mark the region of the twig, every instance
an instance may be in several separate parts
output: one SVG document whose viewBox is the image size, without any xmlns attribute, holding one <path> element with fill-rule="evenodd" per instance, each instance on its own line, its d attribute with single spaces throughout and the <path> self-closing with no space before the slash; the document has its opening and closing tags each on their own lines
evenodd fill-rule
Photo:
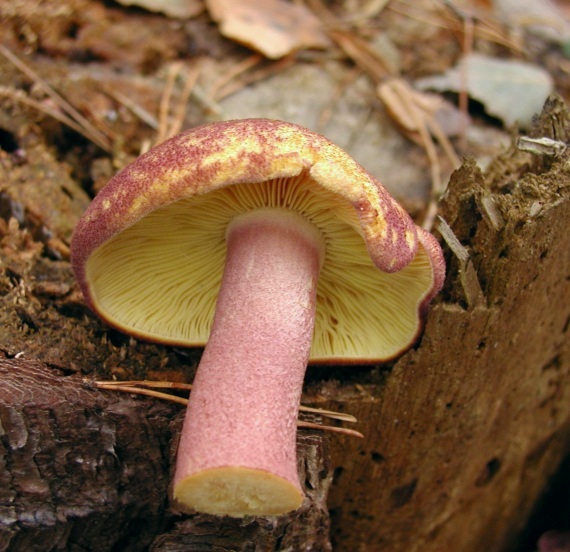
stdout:
<svg viewBox="0 0 570 552">
<path fill-rule="evenodd" d="M 112 152 L 111 144 L 108 138 L 96 128 L 67 101 L 58 93 L 32 69 L 24 63 L 4 45 L 0 44 L 0 52 L 5 58 L 43 90 L 63 112 L 66 116 L 65 121 L 60 117 L 54 117 L 54 111 L 49 112 L 45 109 L 40 110 L 46 113 L 75 130 L 107 152 Z M 76 124 L 70 125 L 71 119 Z M 29 101 L 27 105 L 33 105 Z M 82 129 L 78 131 L 78 127 Z"/>
<path fill-rule="evenodd" d="M 184 72 L 182 63 L 177 62 L 170 65 L 167 70 L 166 81 L 159 104 L 158 121 L 158 132 L 156 140 L 157 144 L 177 134 L 181 131 L 184 121 L 187 104 L 200 75 L 201 67 L 199 63 L 188 70 Z M 183 89 L 178 100 L 176 108 L 171 116 L 174 88 L 177 80 L 181 73 L 185 74 Z"/>
<path fill-rule="evenodd" d="M 147 125 L 154 130 L 158 130 L 159 126 L 158 120 L 149 112 L 137 104 L 130 98 L 117 90 L 105 87 L 104 92 L 109 95 L 132 112 L 136 116 Z"/>
<path fill-rule="evenodd" d="M 462 23 L 463 29 L 462 46 L 464 60 L 472 53 L 475 33 L 475 19 L 471 14 L 455 5 L 447 0 L 443 0 L 445 5 Z M 460 87 L 458 101 L 459 109 L 464 115 L 464 122 L 460 134 L 460 146 L 463 151 L 466 149 L 466 133 L 467 129 L 465 121 L 468 121 L 468 104 L 469 100 L 468 89 L 468 68 L 466 63 L 462 63 L 460 69 Z"/>
<path fill-rule="evenodd" d="M 201 70 L 201 66 L 196 63 L 186 74 L 184 84 L 177 108 L 174 113 L 174 118 L 172 123 L 168 132 L 168 137 L 176 135 L 181 131 L 183 124 L 187 105 L 193 89 L 198 80 Z"/>
<path fill-rule="evenodd" d="M 363 434 L 357 431 L 346 428 L 333 426 L 328 426 L 310 422 L 302 421 L 297 421 L 297 427 L 302 428 L 312 429 L 342 434 L 353 437 L 359 438 L 363 438 L 365 436 Z"/>
<path fill-rule="evenodd" d="M 192 388 L 192 384 L 178 382 L 174 382 L 150 380 L 128 380 L 124 381 L 95 381 L 94 385 L 99 388 L 112 388 L 124 386 L 146 388 L 164 388 L 190 391 Z"/>
<path fill-rule="evenodd" d="M 138 394 L 171 401 L 179 404 L 188 405 L 188 399 L 174 395 L 153 390 L 155 389 L 167 389 L 189 391 L 192 389 L 192 384 L 173 382 L 169 382 L 145 380 L 133 380 L 129 381 L 96 381 L 92 383 L 96 388 L 121 392 Z M 300 405 L 299 410 L 302 412 L 316 414 L 328 418 L 351 423 L 356 423 L 357 419 L 352 415 L 308 406 Z M 318 428 L 326 427 L 316 424 Z"/>
<path fill-rule="evenodd" d="M 157 144 L 162 142 L 167 138 L 168 132 L 168 118 L 171 99 L 176 79 L 179 73 L 181 67 L 181 63 L 173 63 L 167 68 L 166 81 L 159 104 L 158 117 L 158 121 L 159 125 L 158 132 L 156 139 Z"/>
<path fill-rule="evenodd" d="M 363 6 L 361 10 L 360 14 L 358 14 L 358 20 L 364 20 L 373 18 L 378 16 L 386 7 L 391 0 L 368 0 Z"/>
<path fill-rule="evenodd" d="M 192 96 L 194 100 L 201 105 L 204 110 L 211 116 L 213 116 L 217 120 L 224 120 L 228 119 L 228 116 L 219 103 L 212 98 L 197 84 L 192 91 Z"/>
<path fill-rule="evenodd" d="M 437 229 L 448 246 L 457 259 L 459 266 L 458 275 L 469 308 L 473 309 L 478 306 L 486 306 L 487 302 L 479 281 L 477 273 L 468 251 L 460 242 L 449 225 L 442 217 L 438 217 Z"/>
<path fill-rule="evenodd" d="M 225 86 L 218 90 L 217 95 L 212 101 L 218 102 L 227 97 L 239 91 L 248 85 L 249 85 L 262 80 L 280 72 L 293 65 L 296 61 L 295 56 L 291 55 L 283 58 L 257 70 L 244 75 L 239 81 L 230 82 Z"/>
<path fill-rule="evenodd" d="M 388 76 L 395 74 L 395 68 L 391 67 L 366 41 L 349 32 L 340 30 L 330 30 L 328 34 L 331 38 L 352 61 L 359 67 L 368 74 L 371 79 L 377 84 L 383 80 Z"/>
<path fill-rule="evenodd" d="M 464 32 L 463 23 L 458 23 L 457 17 L 441 17 L 437 19 L 421 8 L 417 2 L 407 4 L 402 1 L 395 3 L 391 3 L 386 7 L 393 12 L 428 25 L 441 28 L 455 32 Z M 474 35 L 479 39 L 488 41 L 508 48 L 517 53 L 523 53 L 524 48 L 521 44 L 513 41 L 494 23 L 482 17 L 474 17 Z M 458 15 L 455 3 L 448 0 L 438 0 L 437 3 L 441 4 L 455 15 Z"/>
<path fill-rule="evenodd" d="M 356 423 L 357 419 L 353 415 L 331 411 L 318 408 L 311 407 L 300 405 L 299 410 L 303 412 L 310 413 L 318 414 L 324 417 L 352 423 Z"/>
<path fill-rule="evenodd" d="M 26 95 L 24 91 L 0 86 L 0 96 L 4 97 L 33 108 L 55 119 L 90 140 L 92 139 L 78 123 L 60 111 L 53 109 L 47 104 L 33 99 Z"/>
<path fill-rule="evenodd" d="M 254 54 L 249 56 L 236 64 L 228 71 L 216 80 L 210 88 L 208 93 L 211 98 L 218 99 L 220 96 L 220 91 L 230 83 L 234 79 L 262 62 L 264 58 L 259 54 Z"/>
<path fill-rule="evenodd" d="M 95 387 L 103 389 L 148 396 L 184 405 L 188 405 L 188 399 L 174 395 L 160 392 L 141 387 L 122 385 L 115 385 L 109 386 L 100 384 L 104 382 L 95 382 Z"/>
</svg>

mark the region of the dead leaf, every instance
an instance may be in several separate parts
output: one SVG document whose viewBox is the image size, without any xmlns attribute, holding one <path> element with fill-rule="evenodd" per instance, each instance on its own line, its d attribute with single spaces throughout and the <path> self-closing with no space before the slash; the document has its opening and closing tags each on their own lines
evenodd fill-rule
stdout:
<svg viewBox="0 0 570 552">
<path fill-rule="evenodd" d="M 218 24 L 222 35 L 247 46 L 261 53 L 268 58 L 273 59 L 281 58 L 294 51 L 304 48 L 323 48 L 329 45 L 329 41 L 322 28 L 321 21 L 303 5 L 294 4 L 280 0 L 265 0 L 262 4 L 256 0 L 242 0 L 238 2 L 231 0 L 206 0 L 206 4 L 211 16 Z"/>
<path fill-rule="evenodd" d="M 461 163 L 452 145 L 447 138 L 437 119 L 436 114 L 445 103 L 441 98 L 414 90 L 403 79 L 391 79 L 377 86 L 377 94 L 384 104 L 389 114 L 398 124 L 408 137 L 423 147 L 430 162 L 432 181 L 432 187 L 431 200 L 428 206 L 422 225 L 426 230 L 430 231 L 437 213 L 437 201 L 445 189 L 444 182 L 442 178 L 440 162 L 435 143 L 432 136 L 437 139 L 454 168 L 458 168 Z"/>
<path fill-rule="evenodd" d="M 538 66 L 517 60 L 496 59 L 477 54 L 465 56 L 459 64 L 442 75 L 423 78 L 415 82 L 416 87 L 423 90 L 430 90 L 459 92 L 466 91 L 470 97 L 482 103 L 488 114 L 500 118 L 508 127 L 516 123 L 523 128 L 529 127 L 535 114 L 540 112 L 547 98 L 553 89 L 552 79 L 548 72 Z"/>
</svg>

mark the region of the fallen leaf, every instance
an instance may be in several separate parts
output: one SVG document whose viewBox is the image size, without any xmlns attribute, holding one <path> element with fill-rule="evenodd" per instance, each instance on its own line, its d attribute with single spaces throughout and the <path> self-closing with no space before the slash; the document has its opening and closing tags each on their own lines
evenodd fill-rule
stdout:
<svg viewBox="0 0 570 552">
<path fill-rule="evenodd" d="M 451 143 L 437 120 L 436 115 L 445 102 L 439 97 L 432 94 L 423 93 L 413 89 L 408 83 L 401 79 L 396 78 L 384 82 L 377 87 L 377 94 L 384 104 L 388 112 L 404 131 L 407 136 L 423 147 L 429 159 L 432 179 L 432 198 L 428 206 L 422 225 L 424 229 L 430 231 L 437 213 L 437 200 L 445 189 L 439 158 L 433 136 L 437 139 L 454 168 L 458 168 L 461 163 Z"/>
<path fill-rule="evenodd" d="M 522 61 L 491 58 L 478 54 L 472 54 L 463 58 L 459 64 L 442 75 L 423 78 L 416 81 L 415 86 L 422 90 L 450 91 L 457 92 L 466 91 L 470 97 L 482 103 L 487 113 L 500 119 L 509 127 L 516 123 L 523 128 L 529 127 L 533 116 L 541 111 L 544 103 L 553 89 L 553 82 L 548 72 L 541 68 Z"/>
<path fill-rule="evenodd" d="M 268 58 L 273 59 L 281 58 L 294 51 L 304 48 L 323 48 L 330 44 L 322 28 L 321 21 L 303 5 L 290 3 L 283 0 L 265 0 L 262 4 L 257 0 L 206 0 L 207 7 L 213 20 L 219 24 L 221 34 L 261 53 Z"/>
</svg>

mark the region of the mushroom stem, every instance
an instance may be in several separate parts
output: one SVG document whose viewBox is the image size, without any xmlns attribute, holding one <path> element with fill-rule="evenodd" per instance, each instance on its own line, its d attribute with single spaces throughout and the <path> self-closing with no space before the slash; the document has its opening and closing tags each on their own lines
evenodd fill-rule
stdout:
<svg viewBox="0 0 570 552">
<path fill-rule="evenodd" d="M 296 423 L 303 382 L 312 340 L 315 315 L 317 281 L 324 254 L 324 242 L 316 228 L 308 221 L 292 211 L 274 208 L 258 210 L 238 216 L 230 223 L 227 233 L 227 257 L 211 334 L 196 375 L 180 440 L 174 484 L 174 496 L 183 505 L 208 513 L 234 516 L 279 514 L 298 508 L 303 498 L 297 472 L 296 449 Z"/>
</svg>

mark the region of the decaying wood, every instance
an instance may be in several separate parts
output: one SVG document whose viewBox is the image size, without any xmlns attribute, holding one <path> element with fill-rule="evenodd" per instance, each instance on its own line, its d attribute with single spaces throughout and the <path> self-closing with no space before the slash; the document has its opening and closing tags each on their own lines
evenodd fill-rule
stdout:
<svg viewBox="0 0 570 552">
<path fill-rule="evenodd" d="M 168 485 L 168 443 L 171 436 L 169 421 L 175 413 L 175 407 L 147 400 L 134 400 L 88 389 L 79 375 L 68 376 L 39 362 L 12 358 L 0 362 L 0 550 L 20 551 L 35 550 L 142 550 L 160 530 L 165 511 Z"/>
<path fill-rule="evenodd" d="M 329 504 L 332 513 L 333 541 L 340 550 L 407 552 L 476 551 L 512 550 L 536 500 L 570 447 L 570 256 L 568 233 L 570 226 L 570 159 L 565 152 L 559 157 L 534 157 L 513 149 L 496 160 L 484 175 L 470 160 L 454 174 L 439 212 L 469 256 L 469 264 L 446 246 L 449 273 L 445 289 L 431 311 L 421 344 L 398 361 L 387 374 L 360 382 L 346 370 L 337 385 L 315 383 L 310 389 L 316 403 L 328 408 L 343 408 L 356 415 L 365 438 L 358 442 L 333 440 L 333 464 L 337 466 Z M 559 100 L 553 100 L 532 135 L 569 142 L 569 114 Z M 473 270 L 467 279 L 463 272 L 471 263 Z"/>
<path fill-rule="evenodd" d="M 154 551 L 201 550 L 217 547 L 227 550 L 280 550 L 284 544 L 291 549 L 329 550 L 329 521 L 326 498 L 331 478 L 325 439 L 313 431 L 299 431 L 299 467 L 307 496 L 301 509 L 293 514 L 277 518 L 240 520 L 203 515 L 182 516 L 168 505 L 168 491 L 175 439 L 180 429 L 182 418 L 180 406 L 149 399 L 136 398 L 97 390 L 81 376 L 65 374 L 37 361 L 11 359 L 0 361 L 0 527 L 0 550 L 20 551 L 43 550 L 135 551 L 149 548 Z M 169 524 L 174 528 L 161 534 Z"/>
</svg>

